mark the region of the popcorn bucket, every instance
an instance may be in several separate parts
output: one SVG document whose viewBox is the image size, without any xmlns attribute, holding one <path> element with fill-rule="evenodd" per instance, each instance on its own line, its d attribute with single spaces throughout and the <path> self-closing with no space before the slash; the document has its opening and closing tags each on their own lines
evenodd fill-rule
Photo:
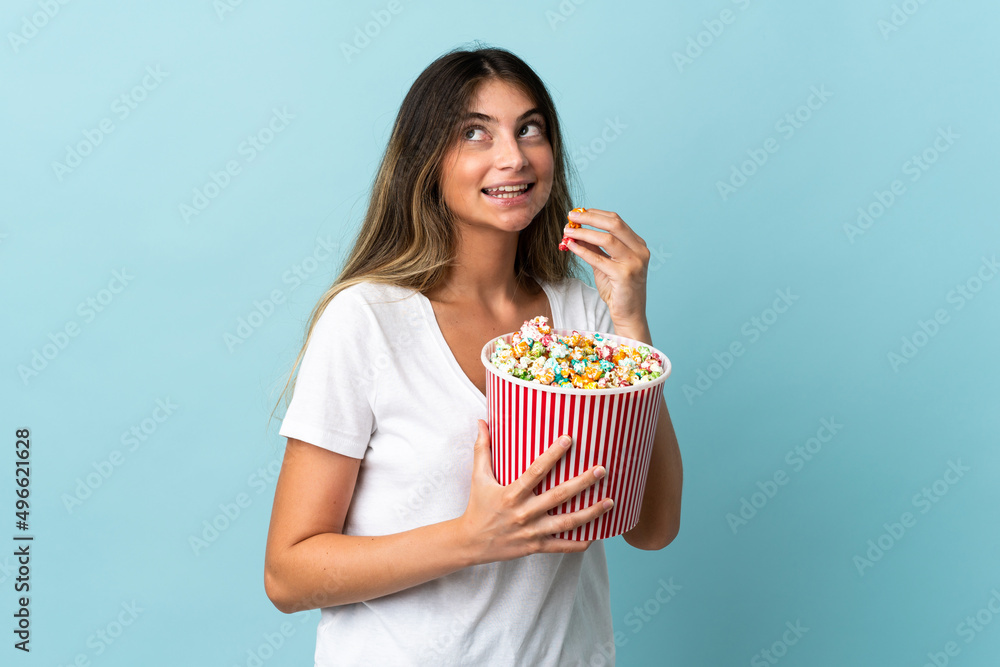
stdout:
<svg viewBox="0 0 1000 667">
<path fill-rule="evenodd" d="M 484 347 L 480 357 L 487 371 L 488 424 L 491 437 L 493 471 L 498 482 L 505 486 L 516 480 L 538 456 L 561 435 L 571 435 L 574 444 L 534 490 L 540 494 L 596 465 L 605 466 L 608 475 L 581 493 L 548 512 L 553 515 L 577 511 L 609 497 L 614 499 L 615 506 L 596 519 L 575 529 L 558 533 L 554 537 L 575 540 L 603 539 L 619 535 L 633 528 L 638 521 L 663 391 L 663 385 L 671 370 L 669 359 L 656 348 L 632 339 L 601 333 L 604 338 L 632 346 L 645 345 L 662 358 L 663 374 L 656 379 L 631 386 L 602 389 L 566 388 L 525 381 L 504 373 L 490 362 L 498 338 L 510 343 L 513 333 L 491 339 Z M 552 335 L 568 336 L 573 330 L 553 330 Z"/>
</svg>

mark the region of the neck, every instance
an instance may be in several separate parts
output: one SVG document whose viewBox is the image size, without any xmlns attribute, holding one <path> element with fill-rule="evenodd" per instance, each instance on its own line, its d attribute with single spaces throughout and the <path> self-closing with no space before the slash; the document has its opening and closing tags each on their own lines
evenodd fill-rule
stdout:
<svg viewBox="0 0 1000 667">
<path fill-rule="evenodd" d="M 518 303 L 536 289 L 536 283 L 526 276 L 519 280 L 513 271 L 519 233 L 462 226 L 458 238 L 455 261 L 443 283 L 428 296 L 433 300 L 454 305 L 466 304 L 472 307 L 485 307 L 489 310 L 500 310 Z"/>
</svg>

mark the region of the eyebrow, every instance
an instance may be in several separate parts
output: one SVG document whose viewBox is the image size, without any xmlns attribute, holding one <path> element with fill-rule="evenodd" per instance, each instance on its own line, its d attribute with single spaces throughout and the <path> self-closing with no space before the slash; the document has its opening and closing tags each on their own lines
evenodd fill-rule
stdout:
<svg viewBox="0 0 1000 667">
<path fill-rule="evenodd" d="M 468 112 L 463 118 L 463 120 L 470 120 L 474 119 L 482 121 L 489 124 L 497 124 L 497 119 L 488 115 L 476 112 Z M 524 113 L 515 120 L 519 122 L 533 115 L 538 114 L 544 117 L 540 109 L 536 107 L 529 110 Z"/>
</svg>

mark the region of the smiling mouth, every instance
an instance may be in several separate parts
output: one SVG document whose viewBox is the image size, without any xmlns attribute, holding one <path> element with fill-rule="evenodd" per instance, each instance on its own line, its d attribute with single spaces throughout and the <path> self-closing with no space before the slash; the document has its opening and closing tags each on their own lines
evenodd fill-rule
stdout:
<svg viewBox="0 0 1000 667">
<path fill-rule="evenodd" d="M 529 183 L 516 186 L 504 186 L 499 188 L 485 189 L 480 190 L 486 195 L 498 199 L 510 199 L 521 195 L 529 191 L 534 185 L 534 183 Z"/>
</svg>

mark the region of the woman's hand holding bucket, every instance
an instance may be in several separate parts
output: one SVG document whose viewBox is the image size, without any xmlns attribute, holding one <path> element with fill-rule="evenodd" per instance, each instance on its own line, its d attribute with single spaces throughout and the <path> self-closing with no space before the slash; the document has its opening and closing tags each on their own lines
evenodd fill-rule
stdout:
<svg viewBox="0 0 1000 667">
<path fill-rule="evenodd" d="M 533 491 L 570 448 L 572 442 L 562 447 L 558 440 L 541 453 L 513 483 L 503 486 L 498 483 L 492 471 L 489 430 L 486 421 L 478 420 L 479 433 L 475 444 L 472 481 L 469 501 L 466 511 L 458 520 L 462 543 L 467 545 L 470 565 L 513 559 L 535 553 L 570 553 L 586 551 L 592 541 L 557 539 L 553 535 L 574 529 L 595 519 L 613 507 L 613 501 L 608 499 L 572 513 L 549 515 L 548 511 L 562 504 L 599 481 L 606 472 L 602 466 L 596 466 L 538 495 Z"/>
</svg>

